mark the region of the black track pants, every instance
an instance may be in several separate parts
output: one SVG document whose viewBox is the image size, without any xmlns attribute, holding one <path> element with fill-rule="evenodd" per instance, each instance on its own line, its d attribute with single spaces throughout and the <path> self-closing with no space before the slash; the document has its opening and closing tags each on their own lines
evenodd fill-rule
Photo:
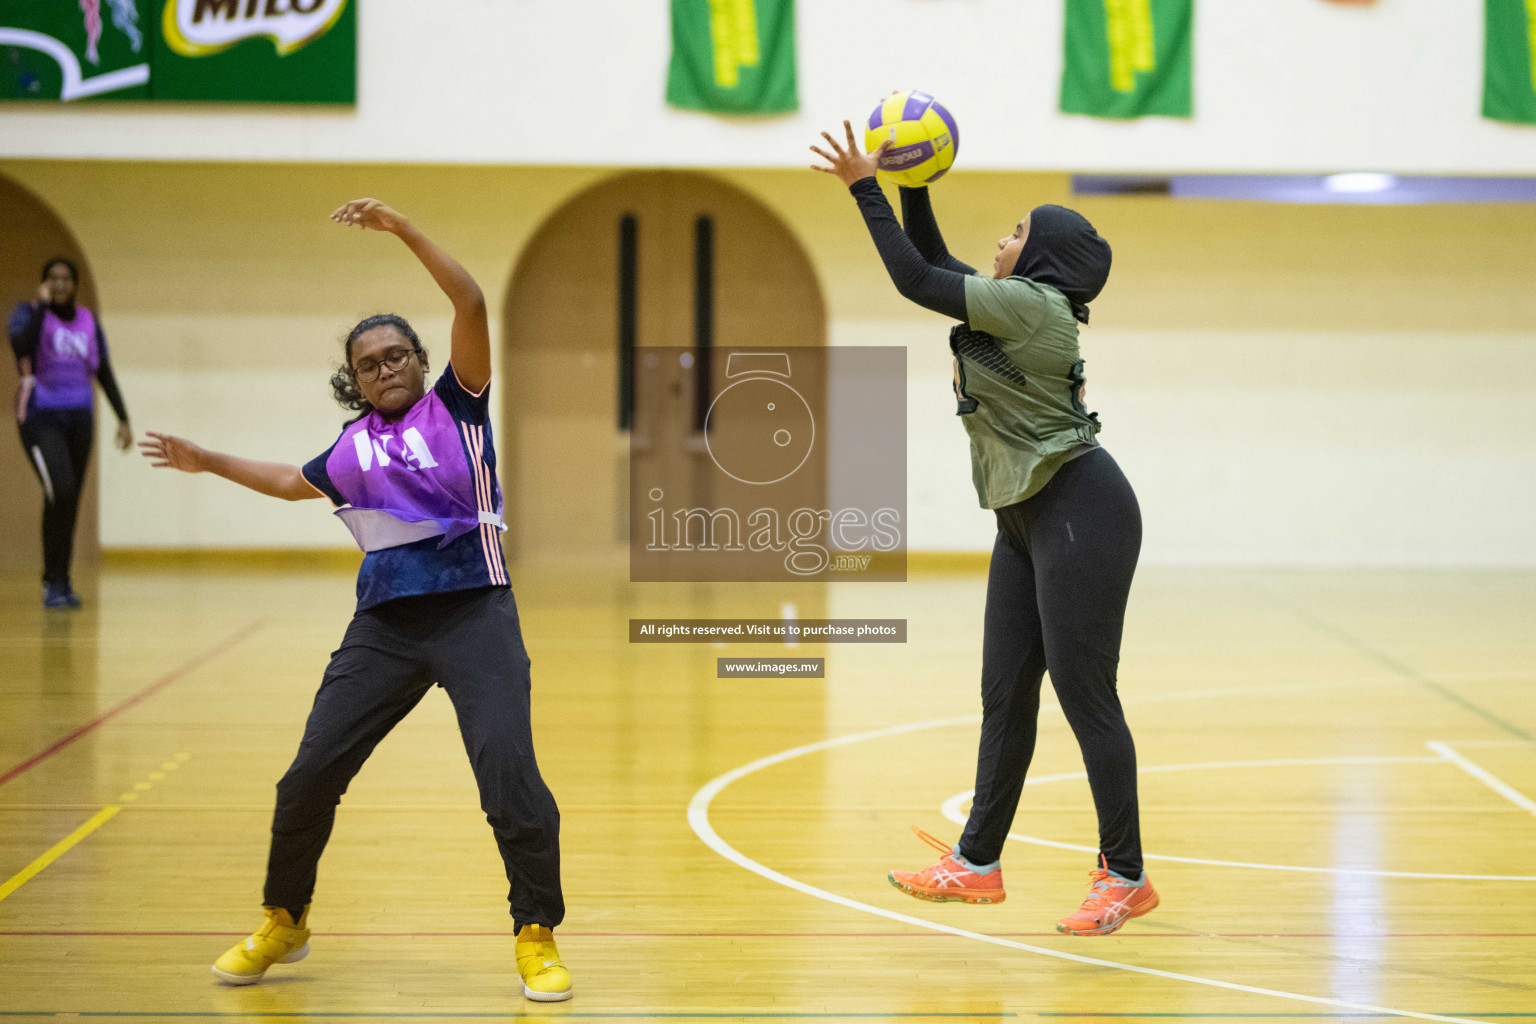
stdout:
<svg viewBox="0 0 1536 1024">
<path fill-rule="evenodd" d="M 43 489 L 44 499 L 42 535 L 45 583 L 60 584 L 69 582 L 75 530 L 94 431 L 93 411 L 89 408 L 34 410 L 20 426 L 21 439 L 29 462 Z"/>
<path fill-rule="evenodd" d="M 983 865 L 1000 859 L 1034 751 L 1042 675 L 1048 670 L 1061 706 L 1081 748 L 1098 816 L 1101 850 L 1113 872 L 1134 879 L 1142 872 L 1135 752 L 1115 686 L 1126 603 L 1142 540 L 1139 507 L 1129 484 L 1108 452 L 1097 448 L 1065 464 L 1041 492 L 1023 502 L 997 510 L 999 530 L 991 560 L 986 604 L 982 680 L 983 718 L 973 807 L 959 846 L 964 857 Z"/>
<path fill-rule="evenodd" d="M 354 776 L 382 738 L 416 706 L 435 680 L 443 686 L 454 706 L 485 811 L 504 861 L 515 927 L 533 923 L 556 927 L 564 918 L 559 869 L 559 811 L 536 765 L 530 726 L 530 661 L 524 647 L 513 593 L 503 586 L 468 591 L 398 599 L 358 613 L 349 625 L 340 648 L 333 654 L 313 706 L 296 759 L 278 785 L 264 903 L 296 910 L 311 902 L 318 862 L 332 830 L 336 806 Z"/>
</svg>

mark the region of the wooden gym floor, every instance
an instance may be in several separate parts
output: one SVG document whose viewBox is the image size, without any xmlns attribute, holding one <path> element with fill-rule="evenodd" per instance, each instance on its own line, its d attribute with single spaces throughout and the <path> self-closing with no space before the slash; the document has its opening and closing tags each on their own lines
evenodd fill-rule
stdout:
<svg viewBox="0 0 1536 1024">
<path fill-rule="evenodd" d="M 632 585 L 601 573 L 513 570 L 535 683 L 535 732 L 544 773 L 561 804 L 568 918 L 557 934 L 577 987 L 574 1001 L 541 1009 L 519 997 L 501 871 L 444 693 L 437 690 L 381 747 L 347 795 L 320 874 L 311 957 L 243 990 L 216 985 L 208 963 L 256 924 L 273 787 L 293 753 L 320 672 L 350 613 L 351 577 L 344 570 L 107 569 L 80 614 L 42 613 L 30 575 L 0 582 L 0 1018 L 13 1019 L 458 1021 L 503 1018 L 635 1020 L 1149 1021 L 1536 1020 L 1536 572 L 1143 570 L 1133 593 L 1120 685 L 1140 751 L 1144 837 L 1163 908 L 1106 939 L 1058 937 L 1051 925 L 1083 896 L 1095 830 L 1079 754 L 1055 704 L 1043 709 L 1040 747 L 1004 864 L 1010 899 L 999 907 L 920 904 L 888 886 L 886 871 L 931 861 L 908 824 L 953 838 L 973 779 L 983 580 L 978 572 L 917 574 L 905 585 L 839 585 L 817 593 L 783 588 Z M 801 615 L 907 617 L 908 644 L 779 648 L 627 644 L 628 617 L 777 615 L 796 600 Z M 826 653 L 826 680 L 717 680 L 718 655 Z"/>
</svg>

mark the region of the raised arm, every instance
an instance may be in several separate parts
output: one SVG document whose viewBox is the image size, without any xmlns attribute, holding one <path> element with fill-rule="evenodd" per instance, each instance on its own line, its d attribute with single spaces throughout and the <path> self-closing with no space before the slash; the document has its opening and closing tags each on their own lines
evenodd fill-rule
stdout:
<svg viewBox="0 0 1536 1024">
<path fill-rule="evenodd" d="M 902 225 L 909 238 L 922 256 L 930 265 L 967 275 L 976 274 L 975 268 L 953 257 L 948 250 L 939 228 L 933 211 L 928 188 L 924 186 L 918 188 L 900 187 Z"/>
<path fill-rule="evenodd" d="M 451 362 L 459 382 L 471 392 L 480 393 L 490 381 L 491 363 L 488 314 L 483 293 L 471 275 L 451 256 L 428 238 L 405 217 L 375 199 L 360 199 L 345 204 L 331 215 L 334 221 L 371 230 L 387 231 L 399 237 L 422 263 L 453 305 L 455 313 L 451 334 Z"/>
<path fill-rule="evenodd" d="M 154 468 L 170 468 L 190 473 L 209 472 L 265 495 L 292 501 L 325 496 L 303 477 L 300 467 L 293 465 L 258 461 L 206 450 L 190 441 L 169 435 L 147 432 L 148 439 L 139 443 L 142 455 L 151 460 Z"/>
<path fill-rule="evenodd" d="M 931 310 L 962 321 L 966 320 L 965 275 L 930 264 L 917 249 L 899 224 L 875 177 L 879 155 L 890 143 L 885 141 L 873 154 L 863 154 L 855 142 L 850 122 L 845 121 L 846 149 L 827 133 L 821 133 L 833 152 L 828 152 L 813 145 L 810 149 L 826 160 L 829 166 L 812 165 L 813 169 L 836 175 L 855 198 L 877 249 L 894 284 L 901 295 Z"/>
</svg>

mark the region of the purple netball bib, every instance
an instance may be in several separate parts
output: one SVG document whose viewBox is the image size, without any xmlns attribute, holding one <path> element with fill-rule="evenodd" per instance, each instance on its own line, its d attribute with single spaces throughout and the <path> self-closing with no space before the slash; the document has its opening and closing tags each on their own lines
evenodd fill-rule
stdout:
<svg viewBox="0 0 1536 1024">
<path fill-rule="evenodd" d="M 93 380 L 99 365 L 96 322 L 91 311 L 77 304 L 73 320 L 63 321 L 51 308 L 45 311 L 34 363 L 36 382 L 34 400 L 36 407 L 45 409 L 88 408 L 93 404 Z"/>
<path fill-rule="evenodd" d="M 441 534 L 441 547 L 486 522 L 502 529 L 499 496 L 494 510 L 485 507 L 456 422 L 434 389 L 417 402 L 401 419 L 391 422 L 374 412 L 346 428 L 325 462 L 326 475 L 347 504 L 336 510 L 364 552 L 407 544 Z"/>
</svg>

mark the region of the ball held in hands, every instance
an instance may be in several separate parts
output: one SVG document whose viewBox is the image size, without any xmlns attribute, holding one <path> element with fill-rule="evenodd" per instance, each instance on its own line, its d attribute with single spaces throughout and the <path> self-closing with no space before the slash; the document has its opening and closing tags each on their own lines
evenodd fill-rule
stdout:
<svg viewBox="0 0 1536 1024">
<path fill-rule="evenodd" d="M 889 180 L 903 187 L 923 187 L 940 179 L 952 166 L 958 152 L 959 136 L 957 122 L 947 109 L 930 95 L 915 89 L 889 94 L 872 112 L 866 123 L 865 148 L 873 151 L 880 142 L 886 143 L 879 156 L 879 170 Z"/>
</svg>

